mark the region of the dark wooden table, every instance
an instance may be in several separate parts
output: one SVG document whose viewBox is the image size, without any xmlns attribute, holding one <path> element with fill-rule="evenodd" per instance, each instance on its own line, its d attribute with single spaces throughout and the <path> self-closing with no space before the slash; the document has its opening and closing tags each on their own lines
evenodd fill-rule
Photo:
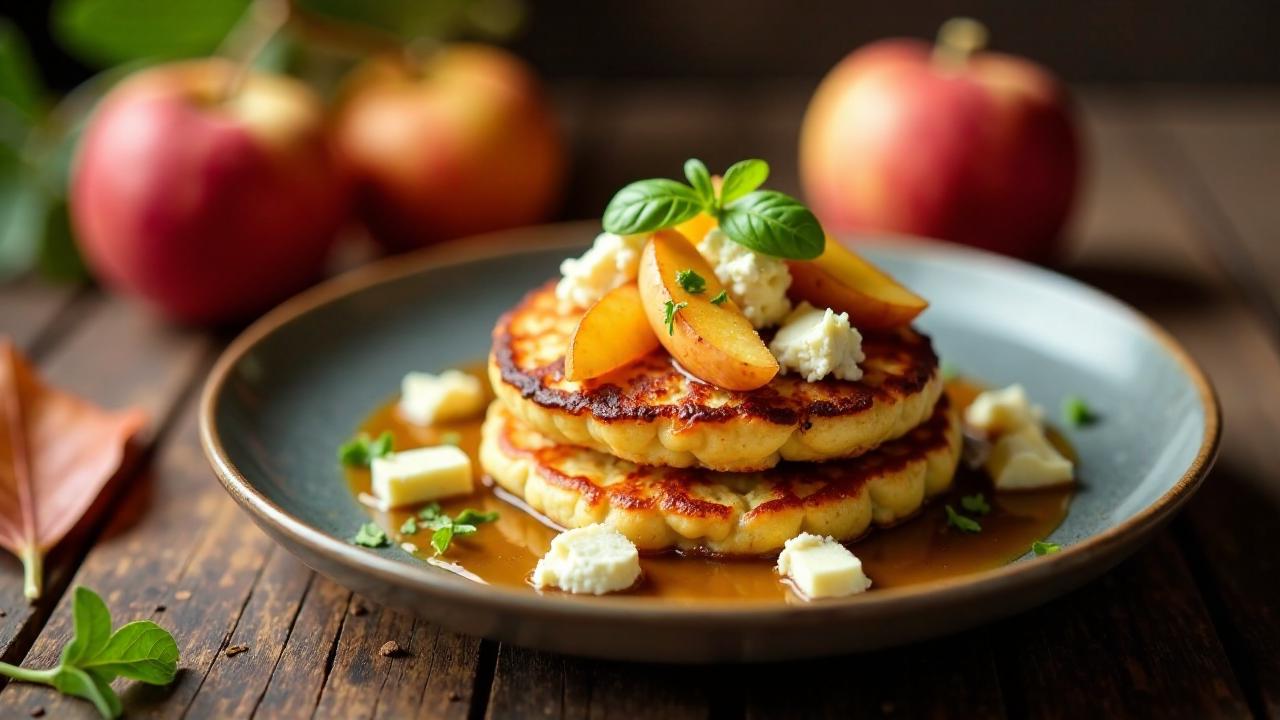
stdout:
<svg viewBox="0 0 1280 720">
<path fill-rule="evenodd" d="M 47 595 L 33 607 L 22 599 L 19 563 L 0 556 L 0 660 L 48 667 L 70 635 L 69 586 L 83 584 L 101 592 L 116 618 L 152 618 L 173 630 L 182 652 L 178 681 L 164 689 L 120 684 L 129 717 L 591 717 L 882 716 L 1193 717 L 1280 716 L 1280 241 L 1280 89 L 1215 91 L 1161 88 L 1083 89 L 1080 95 L 1091 151 L 1087 193 L 1075 223 L 1067 271 L 1138 306 L 1176 334 L 1213 375 L 1227 416 L 1224 446 L 1217 468 L 1185 512 L 1149 546 L 1098 581 L 1041 609 L 953 637 L 875 654 L 764 666 L 690 668 L 619 664 L 556 656 L 443 631 L 427 622 L 379 608 L 309 570 L 259 532 L 216 483 L 197 445 L 194 406 L 198 387 L 225 338 L 167 327 L 130 304 L 91 289 L 57 288 L 26 280 L 0 289 L 0 331 L 13 335 L 52 381 L 108 406 L 141 405 L 153 418 L 141 455 L 110 487 L 92 521 L 63 543 L 48 561 Z M 566 202 L 566 217 L 596 216 L 612 190 L 630 178 L 677 173 L 685 156 L 697 153 L 715 168 L 751 154 L 769 158 L 778 188 L 797 192 L 793 148 L 809 84 L 779 81 L 743 86 L 639 85 L 623 91 L 585 83 L 556 89 L 574 146 L 573 192 Z M 92 717 L 92 708 L 42 688 L 0 683 L 0 716 L 24 717 L 43 707 L 49 717 Z M 407 648 L 408 656 L 390 659 L 376 652 L 389 639 Z M 228 657 L 232 644 L 249 650 Z"/>
</svg>

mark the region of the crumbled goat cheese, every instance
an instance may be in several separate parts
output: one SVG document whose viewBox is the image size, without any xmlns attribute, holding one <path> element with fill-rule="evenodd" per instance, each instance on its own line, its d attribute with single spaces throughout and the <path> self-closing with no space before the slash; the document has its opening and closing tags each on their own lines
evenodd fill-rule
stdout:
<svg viewBox="0 0 1280 720">
<path fill-rule="evenodd" d="M 783 372 L 794 371 L 811 383 L 831 375 L 841 380 L 856 381 L 862 378 L 863 372 L 858 363 L 865 360 L 860 333 L 850 325 L 847 313 L 836 314 L 832 309 L 820 310 L 807 303 L 801 303 L 780 328 L 769 345 Z"/>
<path fill-rule="evenodd" d="M 786 293 L 791 283 L 791 276 L 785 261 L 755 252 L 733 241 L 718 228 L 712 230 L 697 244 L 697 248 L 713 267 L 715 273 L 733 300 L 756 329 L 777 324 L 785 318 L 792 309 Z"/>
<path fill-rule="evenodd" d="M 584 308 L 589 307 L 611 290 L 636 279 L 640 258 L 647 237 L 643 235 L 623 236 L 606 232 L 597 236 L 592 246 L 579 258 L 570 258 L 563 261 L 560 268 L 562 276 L 556 287 L 556 297 L 562 303 L 575 307 Z"/>
</svg>

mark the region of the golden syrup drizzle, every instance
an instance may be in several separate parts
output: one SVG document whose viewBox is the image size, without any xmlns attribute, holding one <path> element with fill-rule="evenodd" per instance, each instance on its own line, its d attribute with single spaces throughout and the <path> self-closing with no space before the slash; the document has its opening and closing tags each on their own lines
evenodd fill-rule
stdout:
<svg viewBox="0 0 1280 720">
<path fill-rule="evenodd" d="M 1070 489 L 995 494 L 983 473 L 965 467 L 963 461 L 952 489 L 945 496 L 931 501 L 919 515 L 893 528 L 877 529 L 850 547 L 861 559 L 875 589 L 913 585 L 1003 566 L 1027 552 L 1033 542 L 1049 535 L 1065 518 L 1072 493 Z M 415 544 L 417 558 L 477 581 L 536 593 L 527 580 L 539 558 L 545 553 L 559 528 L 483 477 L 478 458 L 481 419 L 423 428 L 400 420 L 394 401 L 376 410 L 358 430 L 373 436 L 389 430 L 394 436 L 396 449 L 438 444 L 454 432 L 460 439 L 458 444 L 472 459 L 477 476 L 477 491 L 470 496 L 441 501 L 445 512 L 454 515 L 466 508 L 499 512 L 498 521 L 482 526 L 476 534 L 455 539 L 445 555 L 437 559 L 430 545 L 430 530 L 402 536 L 398 530 L 411 511 L 369 512 L 395 542 Z M 643 582 L 627 594 L 660 598 L 682 603 L 706 601 L 793 602 L 796 596 L 778 579 L 772 558 L 714 558 L 668 554 L 642 556 Z M 960 496 L 983 492 L 993 510 L 980 518 L 982 533 L 965 534 L 948 527 L 943 506 L 948 503 L 958 510 Z M 965 407 L 982 388 L 972 383 L 960 380 L 949 382 L 947 392 L 960 408 Z M 347 469 L 349 489 L 356 497 L 370 493 L 370 478 L 367 470 Z M 1060 436 L 1055 436 L 1055 443 L 1066 446 Z M 484 377 L 483 369 L 468 370 Z"/>
</svg>

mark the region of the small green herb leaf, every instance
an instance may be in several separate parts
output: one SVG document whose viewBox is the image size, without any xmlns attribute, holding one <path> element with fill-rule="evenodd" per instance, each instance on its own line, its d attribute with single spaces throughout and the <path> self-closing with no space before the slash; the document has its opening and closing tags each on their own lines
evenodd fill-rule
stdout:
<svg viewBox="0 0 1280 720">
<path fill-rule="evenodd" d="M 418 527 L 415 516 L 409 516 L 402 524 L 399 529 L 399 532 L 403 535 L 412 535 L 418 533 Z"/>
<path fill-rule="evenodd" d="M 459 523 L 455 522 L 452 526 L 454 536 L 458 536 L 474 534 L 478 529 L 475 525 Z"/>
<path fill-rule="evenodd" d="M 722 209 L 719 219 L 720 228 L 734 241 L 754 251 L 775 257 L 798 260 L 813 259 L 822 254 L 825 244 L 825 236 L 817 217 L 796 199 L 776 191 L 755 191 L 746 195 L 732 205 Z"/>
<path fill-rule="evenodd" d="M 603 226 L 606 231 L 622 235 L 627 235 L 651 232 L 676 225 L 694 217 L 706 207 L 702 197 L 693 188 L 669 179 L 649 179 L 631 183 L 618 192 L 606 207 L 603 218 Z"/>
<path fill-rule="evenodd" d="M 388 546 L 390 543 L 389 538 L 379 525 L 373 522 L 369 522 L 362 525 L 356 535 L 351 538 L 350 542 L 356 545 L 372 548 L 379 548 Z"/>
<path fill-rule="evenodd" d="M 120 701 L 110 683 L 119 676 L 154 685 L 170 684 L 175 676 L 179 651 L 171 634 L 155 623 L 147 620 L 128 623 L 112 633 L 109 612 L 100 597 L 87 588 L 77 587 L 73 594 L 73 638 L 61 654 L 59 665 L 48 670 L 28 670 L 0 662 L 0 673 L 16 680 L 50 685 L 60 692 L 90 701 L 104 718 L 117 718 L 124 712 Z"/>
<path fill-rule="evenodd" d="M 418 517 L 423 520 L 429 520 L 442 514 L 442 508 L 439 503 L 433 501 L 421 509 L 418 514 Z"/>
<path fill-rule="evenodd" d="M 722 291 L 715 296 L 716 297 L 711 298 L 710 302 L 715 305 L 720 305 L 728 300 L 727 290 L 722 290 Z"/>
<path fill-rule="evenodd" d="M 1073 427 L 1079 427 L 1090 424 L 1096 420 L 1096 416 L 1083 398 L 1075 395 L 1065 397 L 1062 404 L 1062 415 L 1065 423 Z"/>
<path fill-rule="evenodd" d="M 770 170 L 768 163 L 759 159 L 747 159 L 736 163 L 729 167 L 723 177 L 720 203 L 722 207 L 727 206 L 748 193 L 757 189 L 767 180 Z"/>
<path fill-rule="evenodd" d="M 676 272 L 676 281 L 685 291 L 695 295 L 705 292 L 706 288 L 706 280 L 702 276 L 692 269 L 683 269 Z"/>
<path fill-rule="evenodd" d="M 483 512 L 468 508 L 461 511 L 454 520 L 455 523 L 472 524 L 481 524 L 496 521 L 499 517 L 499 513 L 495 511 Z"/>
<path fill-rule="evenodd" d="M 669 335 L 674 335 L 674 324 L 675 314 L 682 308 L 687 307 L 687 302 L 682 302 L 676 303 L 670 300 L 664 301 L 664 321 L 668 330 Z"/>
<path fill-rule="evenodd" d="M 692 158 L 687 160 L 684 165 L 684 173 L 690 184 L 700 197 L 705 209 L 713 206 L 715 202 L 715 192 L 708 170 L 703 162 Z"/>
<path fill-rule="evenodd" d="M 982 529 L 980 524 L 974 520 L 957 513 L 951 505 L 945 505 L 944 507 L 947 517 L 948 525 L 966 533 L 979 533 Z"/>
<path fill-rule="evenodd" d="M 390 431 L 385 431 L 372 441 L 366 434 L 361 433 L 341 446 L 338 453 L 338 459 L 343 465 L 351 467 L 368 467 L 373 459 L 384 457 L 390 454 L 393 448 L 394 438 Z"/>
<path fill-rule="evenodd" d="M 436 555 L 440 555 L 444 553 L 450 545 L 454 535 L 454 527 L 452 522 L 435 530 L 431 539 L 431 543 Z"/>
<path fill-rule="evenodd" d="M 940 372 L 941 378 L 945 381 L 950 381 L 956 379 L 959 375 L 959 370 L 953 363 L 943 360 L 940 364 Z"/>
<path fill-rule="evenodd" d="M 1061 548 L 1060 544 L 1044 541 L 1035 541 L 1032 545 L 1032 550 L 1036 556 L 1042 556 L 1059 552 Z"/>
<path fill-rule="evenodd" d="M 962 497 L 960 501 L 962 508 L 968 512 L 980 515 L 986 515 L 991 511 L 991 507 L 981 492 L 976 494 Z"/>
</svg>

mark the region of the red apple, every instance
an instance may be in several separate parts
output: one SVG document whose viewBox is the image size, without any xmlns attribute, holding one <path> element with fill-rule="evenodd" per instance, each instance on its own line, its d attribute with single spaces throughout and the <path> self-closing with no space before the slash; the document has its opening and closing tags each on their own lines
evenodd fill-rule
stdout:
<svg viewBox="0 0 1280 720">
<path fill-rule="evenodd" d="M 157 307 L 163 314 L 183 322 L 208 323 L 244 318 L 292 294 L 320 276 L 330 242 L 346 215 L 347 193 L 327 146 L 322 105 L 307 87 L 289 78 L 252 73 L 228 94 L 234 68 L 226 62 L 207 60 L 154 67 L 130 77 L 106 96 L 85 131 L 71 179 L 70 208 L 79 245 L 98 278 Z"/>
<path fill-rule="evenodd" d="M 414 67 L 401 57 L 375 59 L 358 68 L 344 90 L 336 126 L 337 148 L 358 184 L 359 212 L 373 233 L 391 249 L 408 249 L 444 239 L 537 222 L 546 218 L 559 198 L 565 174 L 565 157 L 558 130 L 535 75 L 522 61 L 501 49 L 480 45 L 454 45 L 443 48 Z"/>
<path fill-rule="evenodd" d="M 890 231 L 951 240 L 1041 262 L 1052 257 L 1076 192 L 1079 167 L 1076 128 L 1064 88 L 1044 69 L 1024 59 L 991 52 L 974 52 L 985 42 L 985 31 L 974 21 L 954 20 L 943 26 L 938 46 L 902 39 L 879 41 L 854 52 L 833 69 L 820 86 L 806 113 L 800 142 L 800 169 L 807 196 L 827 230 Z"/>
</svg>

